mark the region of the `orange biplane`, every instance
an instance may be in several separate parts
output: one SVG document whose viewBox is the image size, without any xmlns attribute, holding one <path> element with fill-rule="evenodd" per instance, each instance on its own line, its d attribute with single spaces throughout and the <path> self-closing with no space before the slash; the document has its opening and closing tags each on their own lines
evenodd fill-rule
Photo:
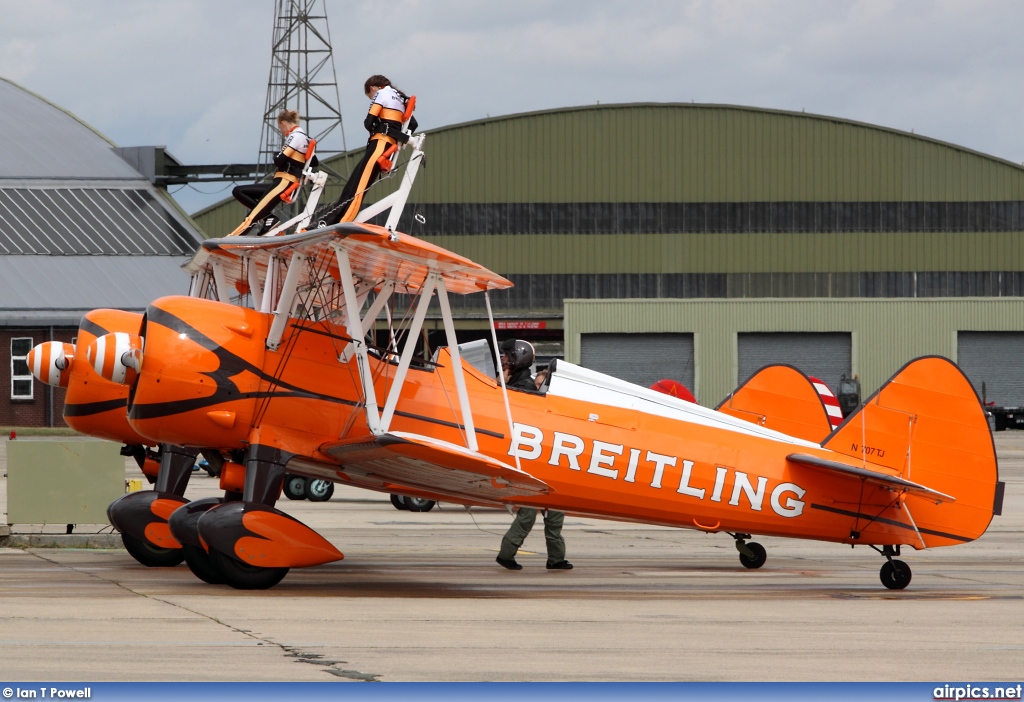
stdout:
<svg viewBox="0 0 1024 702">
<path fill-rule="evenodd" d="M 541 393 L 506 390 L 501 379 L 462 361 L 448 297 L 508 288 L 510 282 L 465 258 L 384 226 L 342 224 L 296 235 L 208 240 L 189 266 L 194 278 L 191 296 L 161 298 L 150 304 L 137 334 L 95 339 L 88 353 L 107 379 L 118 380 L 128 389 L 127 418 L 132 431 L 156 444 L 216 449 L 222 457 L 226 497 L 183 504 L 167 517 L 169 536 L 184 549 L 185 561 L 201 578 L 242 588 L 267 588 L 282 580 L 288 569 L 339 560 L 343 554 L 310 528 L 275 508 L 285 472 L 376 490 L 475 505 L 549 507 L 581 515 L 728 533 L 734 538 L 744 567 L 764 565 L 765 550 L 749 539 L 754 533 L 871 546 L 884 557 L 880 580 L 891 589 L 907 587 L 911 568 L 895 557 L 906 544 L 916 549 L 965 543 L 983 535 L 1001 501 L 994 448 L 984 411 L 969 381 L 952 362 L 932 356 L 910 362 L 834 432 L 814 389 L 755 376 L 716 411 L 559 361 Z M 449 344 L 428 358 L 414 356 L 429 305 L 438 305 Z M 366 341 L 382 314 L 395 327 L 391 306 L 400 295 L 409 302 L 403 323 L 384 349 Z"/>
<path fill-rule="evenodd" d="M 416 135 L 400 188 L 360 213 L 358 223 L 392 208 L 385 227 L 349 223 L 306 232 L 324 177 L 304 171 L 314 190 L 304 212 L 263 237 L 209 240 L 186 267 L 193 277 L 189 295 L 154 301 L 143 316 L 98 309 L 82 320 L 77 348 L 53 342 L 35 347 L 29 360 L 37 379 L 68 388 L 65 418 L 81 432 L 121 441 L 156 483 L 154 490 L 120 497 L 107 511 L 133 557 L 147 565 L 186 563 L 201 580 L 244 588 L 270 588 L 291 569 L 343 558 L 334 545 L 275 507 L 286 472 L 386 492 L 472 505 L 552 507 L 576 514 L 730 533 L 745 567 L 758 569 L 767 559 L 752 533 L 868 545 L 885 557 L 880 577 L 887 588 L 907 587 L 911 568 L 895 558 L 904 544 L 916 549 L 967 542 L 982 535 L 1002 502 L 994 451 L 984 412 L 969 382 L 949 360 L 922 358 L 907 365 L 837 429 L 811 380 L 792 367 L 770 366 L 756 374 L 714 410 L 559 361 L 540 392 L 509 391 L 494 373 L 497 345 L 491 322 L 491 363 L 466 364 L 458 346 L 448 297 L 507 288 L 511 283 L 467 259 L 394 230 L 422 158 L 423 135 Z M 198 451 L 219 469 L 224 496 L 189 502 L 183 495 Z M 428 358 L 415 356 L 423 321 L 431 304 L 439 306 L 449 345 Z M 383 316 L 392 340 L 384 349 L 367 342 Z M 392 310 L 399 297 L 409 303 L 401 324 Z"/>
</svg>

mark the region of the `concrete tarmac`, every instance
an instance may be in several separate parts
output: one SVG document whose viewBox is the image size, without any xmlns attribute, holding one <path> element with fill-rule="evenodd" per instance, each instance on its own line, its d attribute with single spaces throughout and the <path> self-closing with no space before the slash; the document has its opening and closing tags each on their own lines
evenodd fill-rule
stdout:
<svg viewBox="0 0 1024 702">
<path fill-rule="evenodd" d="M 882 558 L 868 548 L 760 537 L 769 562 L 758 572 L 742 569 L 729 536 L 568 517 L 564 531 L 574 571 L 546 571 L 541 526 L 532 534 L 519 558 L 525 570 L 509 573 L 494 563 L 500 538 L 512 519 L 507 513 L 443 505 L 428 514 L 394 510 L 386 496 L 339 487 L 329 503 L 281 501 L 278 506 L 320 531 L 347 555 L 340 563 L 293 571 L 271 591 L 243 592 L 199 582 L 184 566 L 149 570 L 119 549 L 0 548 L 0 681 L 274 680 L 289 681 L 567 680 L 756 681 L 1022 681 L 1024 672 L 1024 431 L 996 434 L 1001 477 L 1007 484 L 1004 512 L 978 542 L 903 555 L 914 571 L 907 591 L 885 591 L 877 577 Z M 195 476 L 187 494 L 192 499 L 217 493 L 215 479 Z M 14 532 L 49 528 L 14 526 Z"/>
</svg>

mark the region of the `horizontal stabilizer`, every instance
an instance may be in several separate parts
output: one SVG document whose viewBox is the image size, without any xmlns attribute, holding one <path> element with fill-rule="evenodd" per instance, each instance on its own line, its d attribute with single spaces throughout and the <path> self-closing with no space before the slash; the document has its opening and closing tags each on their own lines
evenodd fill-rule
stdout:
<svg viewBox="0 0 1024 702">
<path fill-rule="evenodd" d="M 954 497 L 901 478 L 863 468 L 804 454 L 791 454 L 786 457 L 788 461 L 832 472 L 859 478 L 893 491 L 910 493 L 931 500 L 937 504 L 956 501 Z"/>
<path fill-rule="evenodd" d="M 546 483 L 510 465 L 456 444 L 421 435 L 402 432 L 392 432 L 370 439 L 325 444 L 319 450 L 341 462 L 340 472 L 360 483 L 369 481 L 402 485 L 436 494 L 447 494 L 455 497 L 477 501 L 502 502 L 524 495 L 546 494 L 549 490 Z"/>
</svg>

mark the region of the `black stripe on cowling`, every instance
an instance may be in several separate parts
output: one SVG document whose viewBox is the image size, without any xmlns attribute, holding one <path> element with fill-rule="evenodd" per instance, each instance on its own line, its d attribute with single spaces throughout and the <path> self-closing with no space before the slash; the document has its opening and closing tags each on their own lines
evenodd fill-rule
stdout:
<svg viewBox="0 0 1024 702">
<path fill-rule="evenodd" d="M 127 399 L 117 399 L 97 402 L 76 404 L 65 404 L 64 411 L 64 417 L 80 417 L 89 416 L 127 407 Z"/>
<path fill-rule="evenodd" d="M 87 317 L 83 317 L 79 325 L 79 331 L 88 333 L 98 338 L 110 333 L 110 332 L 91 320 Z"/>
</svg>

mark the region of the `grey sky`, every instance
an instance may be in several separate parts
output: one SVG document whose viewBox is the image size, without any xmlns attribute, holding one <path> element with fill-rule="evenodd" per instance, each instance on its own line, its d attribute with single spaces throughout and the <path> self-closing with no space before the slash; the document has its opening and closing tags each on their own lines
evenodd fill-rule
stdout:
<svg viewBox="0 0 1024 702">
<path fill-rule="evenodd" d="M 726 103 L 812 112 L 880 124 L 956 143 L 1016 162 L 1024 162 L 1024 52 L 1018 43 L 1024 8 L 1020 0 L 818 0 L 655 1 L 641 2 L 519 0 L 509 3 L 450 0 L 392 0 L 388 3 L 327 0 L 348 147 L 364 143 L 362 82 L 369 74 L 384 73 L 405 91 L 419 95 L 418 119 L 424 129 L 495 115 L 584 104 L 652 101 Z M 248 162 L 255 158 L 268 76 L 274 0 L 0 0 L 0 74 L 68 109 L 121 145 L 164 144 L 179 158 L 189 163 Z M 228 193 L 225 189 L 214 198 L 179 192 L 186 209 L 194 210 Z"/>
</svg>

